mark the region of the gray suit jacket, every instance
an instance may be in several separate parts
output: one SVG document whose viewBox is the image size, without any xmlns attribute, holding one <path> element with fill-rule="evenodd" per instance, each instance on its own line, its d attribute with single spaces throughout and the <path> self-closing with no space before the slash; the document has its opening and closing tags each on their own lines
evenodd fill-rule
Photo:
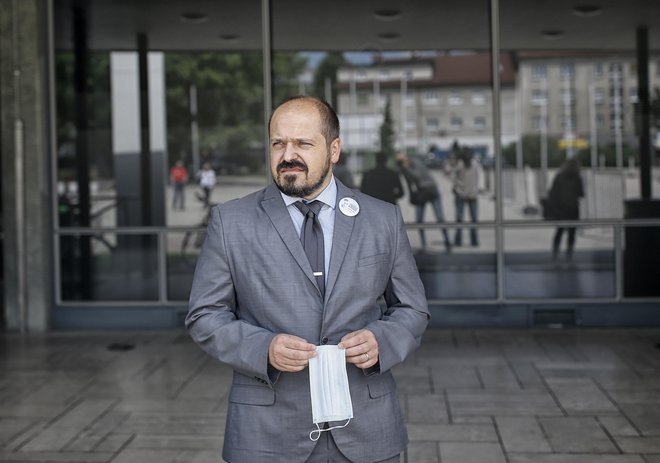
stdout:
<svg viewBox="0 0 660 463">
<path fill-rule="evenodd" d="M 337 344 L 346 333 L 366 328 L 375 333 L 379 346 L 379 368 L 364 372 L 350 363 L 347 368 L 355 417 L 346 428 L 331 431 L 338 446 L 347 458 L 356 462 L 380 461 L 404 451 L 407 437 L 391 368 L 405 359 L 419 344 L 429 316 L 424 291 L 412 254 L 399 208 L 350 189 L 337 181 L 338 199 L 349 197 L 358 202 L 361 211 L 353 218 L 335 210 L 334 235 L 325 295 L 322 299 L 309 263 L 280 193 L 274 184 L 258 192 L 213 208 L 207 236 L 197 263 L 186 324 L 194 340 L 211 356 L 234 367 L 234 375 L 229 401 L 223 456 L 229 462 L 304 462 L 316 445 L 307 436 L 313 428 L 308 369 L 298 373 L 268 373 L 268 351 L 271 340 L 278 333 L 293 334 L 316 344 Z"/>
</svg>

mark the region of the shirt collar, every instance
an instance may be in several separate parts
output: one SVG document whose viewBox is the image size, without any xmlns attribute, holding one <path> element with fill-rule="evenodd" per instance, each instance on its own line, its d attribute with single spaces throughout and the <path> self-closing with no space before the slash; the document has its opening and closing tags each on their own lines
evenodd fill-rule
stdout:
<svg viewBox="0 0 660 463">
<path fill-rule="evenodd" d="M 334 209 L 336 205 L 337 190 L 337 186 L 333 175 L 331 178 L 330 182 L 326 187 L 314 200 L 318 200 Z M 291 205 L 296 202 L 302 199 L 298 197 L 289 196 L 281 192 L 280 193 L 287 207 Z"/>
</svg>

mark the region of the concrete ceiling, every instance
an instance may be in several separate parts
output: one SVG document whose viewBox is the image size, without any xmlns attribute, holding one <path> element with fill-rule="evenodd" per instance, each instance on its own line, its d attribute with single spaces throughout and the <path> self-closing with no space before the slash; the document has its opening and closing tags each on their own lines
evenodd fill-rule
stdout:
<svg viewBox="0 0 660 463">
<path fill-rule="evenodd" d="M 349 51 L 372 50 L 476 50 L 489 48 L 489 2 L 485 0 L 336 0 L 328 1 L 306 0 L 271 0 L 273 49 L 278 50 L 340 50 Z M 90 0 L 79 2 L 87 9 L 89 45 L 91 49 L 114 50 L 135 50 L 136 34 L 141 32 L 147 35 L 150 49 L 167 51 L 190 50 L 258 50 L 262 48 L 261 2 L 257 0 Z M 660 53 L 660 0 L 499 0 L 501 48 L 511 50 L 635 50 L 635 30 L 641 25 L 649 27 L 650 50 Z M 72 6 L 75 0 L 55 0 L 55 36 L 57 49 L 71 49 L 73 35 Z M 574 7 L 602 6 L 602 11 L 594 16 L 574 14 Z M 375 13 L 380 10 L 401 12 L 396 18 L 378 18 Z M 193 20 L 186 22 L 181 19 L 181 14 L 189 14 Z M 205 16 L 198 22 L 194 21 L 195 13 Z"/>
</svg>

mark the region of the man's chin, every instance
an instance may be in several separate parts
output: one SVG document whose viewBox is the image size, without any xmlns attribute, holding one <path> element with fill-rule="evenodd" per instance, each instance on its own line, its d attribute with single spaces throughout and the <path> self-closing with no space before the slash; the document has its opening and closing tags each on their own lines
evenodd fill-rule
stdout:
<svg viewBox="0 0 660 463">
<path fill-rule="evenodd" d="M 281 192 L 289 196 L 296 197 L 304 197 L 304 185 L 300 185 L 297 181 L 297 177 L 294 175 L 284 175 L 277 179 L 276 183 Z"/>
</svg>

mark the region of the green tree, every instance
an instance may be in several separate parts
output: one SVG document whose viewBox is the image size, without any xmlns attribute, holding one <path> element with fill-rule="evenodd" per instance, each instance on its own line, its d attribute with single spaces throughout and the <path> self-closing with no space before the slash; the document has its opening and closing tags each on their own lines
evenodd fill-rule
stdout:
<svg viewBox="0 0 660 463">
<path fill-rule="evenodd" d="M 300 94 L 299 85 L 299 77 L 307 64 L 307 60 L 303 57 L 295 53 L 287 52 L 278 52 L 273 54 L 271 65 L 272 65 L 273 93 L 272 97 L 273 105 L 276 106 L 287 98 Z"/>
<path fill-rule="evenodd" d="M 387 155 L 388 159 L 394 155 L 395 151 L 394 144 L 395 134 L 391 112 L 391 103 L 388 97 L 384 111 L 384 118 L 380 128 L 380 133 L 381 151 Z"/>
<path fill-rule="evenodd" d="M 522 142 L 523 164 L 528 165 L 533 168 L 540 168 L 541 164 L 541 146 L 542 140 L 540 135 L 532 134 L 527 134 L 523 136 Z M 559 148 L 559 143 L 560 137 L 552 136 L 548 136 L 546 140 L 547 146 L 547 163 L 548 167 L 557 167 L 561 165 L 566 158 L 565 151 Z M 512 166 L 516 166 L 516 142 L 513 142 L 503 148 L 502 154 L 505 165 Z"/>
<path fill-rule="evenodd" d="M 56 123 L 58 162 L 58 179 L 63 180 L 71 180 L 75 178 L 76 140 L 78 136 L 85 136 L 90 150 L 89 160 L 92 176 L 96 178 L 100 176 L 112 177 L 113 159 L 111 148 L 110 54 L 106 52 L 90 52 L 86 57 L 85 81 L 83 86 L 86 103 L 86 127 L 76 127 L 78 104 L 74 79 L 75 69 L 75 57 L 73 52 L 66 51 L 55 54 L 55 75 L 57 90 L 55 95 L 56 107 Z"/>
<path fill-rule="evenodd" d="M 185 153 L 184 161 L 190 164 L 190 127 L 191 123 L 190 100 L 190 89 L 193 84 L 197 92 L 197 118 L 201 151 L 222 171 L 234 167 L 253 172 L 263 168 L 264 109 L 263 104 L 263 72 L 261 52 L 209 52 L 205 53 L 168 53 L 166 57 L 168 150 L 176 156 Z M 305 65 L 305 61 L 290 52 L 276 55 L 272 63 L 274 75 L 290 80 L 299 75 Z M 276 87 L 275 100 L 279 95 Z"/>
<path fill-rule="evenodd" d="M 342 52 L 328 52 L 318 66 L 314 75 L 313 88 L 314 96 L 325 99 L 325 94 L 326 80 L 329 80 L 331 84 L 331 101 L 328 101 L 332 106 L 336 108 L 337 99 L 336 98 L 337 70 L 346 63 Z"/>
</svg>

